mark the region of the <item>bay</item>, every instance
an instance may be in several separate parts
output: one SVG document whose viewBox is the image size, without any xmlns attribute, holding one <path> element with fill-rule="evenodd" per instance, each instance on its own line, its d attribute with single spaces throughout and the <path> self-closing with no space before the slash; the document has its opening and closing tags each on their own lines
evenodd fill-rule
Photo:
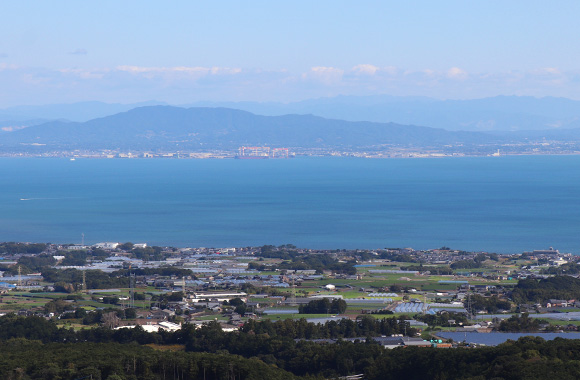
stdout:
<svg viewBox="0 0 580 380">
<path fill-rule="evenodd" d="M 84 232 L 86 244 L 104 241 L 127 241 L 183 247 L 217 247 L 291 243 L 306 248 L 360 248 L 409 247 L 427 249 L 447 246 L 458 249 L 515 253 L 552 246 L 564 252 L 580 253 L 580 156 L 504 156 L 506 157 L 392 159 L 328 158 L 298 158 L 283 160 L 95 159 L 0 158 L 0 241 L 79 243 Z"/>
</svg>

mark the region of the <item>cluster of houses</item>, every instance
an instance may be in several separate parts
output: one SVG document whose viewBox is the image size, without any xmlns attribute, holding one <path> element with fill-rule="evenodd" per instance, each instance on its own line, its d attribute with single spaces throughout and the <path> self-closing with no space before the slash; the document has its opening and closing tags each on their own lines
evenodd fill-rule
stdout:
<svg viewBox="0 0 580 380">
<path fill-rule="evenodd" d="M 202 323 L 198 317 L 206 312 L 225 315 L 228 322 L 224 324 L 224 329 L 237 328 L 242 322 L 242 316 L 226 304 L 234 298 L 240 298 L 247 307 L 243 318 L 255 318 L 269 307 L 293 307 L 310 302 L 318 297 L 330 297 L 341 298 L 340 292 L 335 285 L 328 284 L 320 290 L 327 293 L 337 291 L 334 295 L 295 296 L 288 297 L 272 294 L 247 295 L 243 290 L 248 287 L 261 288 L 294 288 L 306 281 L 313 281 L 327 278 L 354 281 L 340 286 L 345 290 L 354 290 L 353 284 L 364 276 L 360 272 L 356 275 L 334 274 L 329 270 L 321 274 L 313 270 L 280 271 L 276 274 L 267 274 L 251 269 L 249 263 L 258 260 L 259 247 L 227 248 L 163 248 L 168 258 L 162 261 L 147 261 L 136 259 L 130 252 L 120 249 L 121 244 L 113 242 L 103 242 L 91 246 L 83 245 L 50 245 L 48 251 L 54 254 L 57 269 L 75 268 L 81 270 L 91 270 L 98 269 L 104 272 L 112 272 L 122 268 L 157 268 L 170 267 L 190 270 L 192 275 L 181 277 L 176 276 L 146 275 L 135 276 L 136 287 L 151 286 L 158 288 L 160 293 L 182 291 L 185 295 L 183 299 L 164 303 L 164 310 L 154 306 L 146 310 L 139 310 L 135 321 L 129 323 L 143 325 L 147 329 L 177 329 L 179 325 L 175 320 L 196 324 Z M 500 285 L 473 284 L 473 276 L 483 281 L 546 277 L 533 268 L 520 268 L 516 270 L 500 270 L 477 273 L 469 270 L 438 282 L 442 285 L 454 285 L 456 290 L 439 290 L 431 292 L 422 292 L 422 297 L 430 299 L 430 309 L 436 312 L 449 311 L 467 313 L 463 307 L 450 306 L 451 301 L 462 303 L 468 294 L 476 293 L 486 296 L 491 293 L 500 294 L 503 290 Z M 395 254 L 404 255 L 430 265 L 448 265 L 457 261 L 474 259 L 482 252 L 464 252 L 445 248 L 426 251 L 416 251 L 410 248 L 387 250 Z M 66 267 L 59 264 L 65 257 L 56 253 L 65 250 L 76 251 L 95 248 L 109 252 L 110 256 L 104 259 L 90 262 L 82 266 Z M 557 267 L 577 260 L 574 256 L 551 249 L 524 252 L 525 257 L 545 262 L 550 266 Z M 359 289 L 361 297 L 345 299 L 350 306 L 374 304 L 384 307 L 391 304 L 393 309 L 401 304 L 392 300 L 393 296 L 376 296 L 376 289 Z M 42 288 L 40 274 L 0 278 L 0 292 L 17 288 L 24 289 Z M 550 300 L 543 305 L 522 305 L 521 310 L 564 308 L 580 306 L 575 300 Z M 425 274 L 425 272 L 383 268 L 366 268 L 369 274 L 399 274 L 402 282 L 412 276 Z M 359 251 L 315 251 L 304 249 L 295 249 L 299 252 L 315 254 L 332 254 L 343 259 L 355 257 Z M 3 263 L 15 264 L 20 255 L 16 255 Z M 147 243 L 133 244 L 134 248 L 147 248 Z M 447 303 L 437 305 L 432 302 L 438 298 Z M 502 257 L 515 258 L 522 255 L 502 255 Z M 404 289 L 409 293 L 416 293 L 417 289 Z M 488 329 L 489 325 L 481 325 L 475 328 Z M 423 302 L 418 298 L 408 303 Z M 125 322 L 120 321 L 118 327 L 124 327 Z M 369 252 L 373 256 L 378 256 L 379 252 Z M 416 306 L 409 306 L 409 310 L 415 310 Z M 387 259 L 375 262 L 388 263 Z M 465 277 L 469 277 L 470 285 Z"/>
</svg>

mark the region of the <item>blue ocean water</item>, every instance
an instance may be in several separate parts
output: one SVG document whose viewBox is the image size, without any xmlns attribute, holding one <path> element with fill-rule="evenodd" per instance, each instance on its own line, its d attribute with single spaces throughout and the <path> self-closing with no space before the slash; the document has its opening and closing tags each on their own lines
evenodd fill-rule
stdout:
<svg viewBox="0 0 580 380">
<path fill-rule="evenodd" d="M 83 232 L 87 243 L 103 241 L 132 241 L 158 245 L 218 247 L 292 243 L 300 247 L 323 248 L 363 248 L 408 247 L 424 249 L 446 246 L 459 249 L 514 253 L 551 246 L 565 252 L 580 253 L 580 156 L 508 156 L 504 157 L 413 159 L 301 158 L 283 160 L 258 160 L 90 159 L 0 158 L 0 241 L 16 241 L 80 243 Z"/>
</svg>

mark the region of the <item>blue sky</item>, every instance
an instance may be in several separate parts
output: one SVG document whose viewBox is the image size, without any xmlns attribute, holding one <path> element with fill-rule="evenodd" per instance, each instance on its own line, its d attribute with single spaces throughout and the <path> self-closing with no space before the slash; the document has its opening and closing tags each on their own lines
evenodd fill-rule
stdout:
<svg viewBox="0 0 580 380">
<path fill-rule="evenodd" d="M 0 107 L 22 104 L 40 104 L 94 100 L 113 102 L 133 102 L 155 99 L 177 104 L 205 100 L 225 100 L 292 101 L 324 96 L 385 94 L 394 95 L 418 95 L 455 99 L 507 95 L 559 96 L 580 99 L 580 22 L 580 1 L 558 1 L 554 7 L 543 1 L 363 1 L 220 1 L 214 2 L 174 1 L 162 3 L 157 1 L 4 1 L 0 6 Z"/>
</svg>

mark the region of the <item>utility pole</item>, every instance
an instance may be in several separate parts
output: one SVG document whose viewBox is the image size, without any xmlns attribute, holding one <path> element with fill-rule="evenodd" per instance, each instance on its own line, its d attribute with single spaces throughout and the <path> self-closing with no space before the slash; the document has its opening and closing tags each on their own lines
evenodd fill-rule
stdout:
<svg viewBox="0 0 580 380">
<path fill-rule="evenodd" d="M 471 303 L 471 294 L 468 293 L 467 296 L 467 300 L 468 316 L 470 320 L 473 319 Z"/>
<path fill-rule="evenodd" d="M 135 279 L 134 275 L 130 272 L 129 274 L 130 278 L 130 297 L 129 304 L 131 308 L 134 308 L 134 297 L 135 289 L 134 291 L 135 283 Z"/>
<path fill-rule="evenodd" d="M 293 272 L 292 276 L 292 280 L 293 296 L 293 304 L 296 304 L 296 290 L 295 279 L 295 275 Z"/>
</svg>

